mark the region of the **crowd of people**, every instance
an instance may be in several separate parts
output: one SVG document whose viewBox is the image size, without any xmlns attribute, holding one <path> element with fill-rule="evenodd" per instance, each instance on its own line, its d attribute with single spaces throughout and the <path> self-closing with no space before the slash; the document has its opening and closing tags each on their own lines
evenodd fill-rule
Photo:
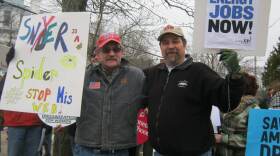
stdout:
<svg viewBox="0 0 280 156">
<path fill-rule="evenodd" d="M 237 53 L 231 50 L 224 49 L 220 51 L 220 60 L 225 66 L 229 73 L 224 79 L 205 64 L 193 61 L 192 57 L 186 52 L 187 41 L 181 28 L 176 26 L 168 25 L 162 29 L 158 38 L 160 48 L 164 61 L 159 64 L 144 70 L 131 66 L 128 62 L 123 59 L 125 51 L 120 36 L 114 33 L 104 33 L 98 39 L 92 57 L 93 64 L 87 68 L 85 76 L 81 108 L 81 114 L 75 125 L 71 126 L 71 137 L 73 141 L 70 148 L 74 156 L 132 156 L 137 155 L 136 131 L 137 113 L 140 108 L 147 108 L 149 135 L 148 146 L 156 150 L 155 155 L 162 156 L 241 156 L 245 154 L 248 111 L 253 108 L 259 108 L 259 103 L 256 97 L 258 86 L 255 76 L 240 71 Z M 42 123 L 36 114 L 7 111 L 4 111 L 4 120 L 3 125 L 8 127 L 8 156 L 39 156 L 41 150 L 39 146 L 43 129 L 50 129 Z M 217 106 L 222 113 L 222 124 L 220 133 L 214 135 L 213 128 L 210 118 L 212 105 Z M 270 87 L 270 107 L 276 109 L 280 107 L 280 82 L 274 82 Z M 12 47 L 6 58 L 7 64 L 14 58 L 15 51 Z M 5 79 L 4 77 L 0 85 L 2 91 Z"/>
</svg>

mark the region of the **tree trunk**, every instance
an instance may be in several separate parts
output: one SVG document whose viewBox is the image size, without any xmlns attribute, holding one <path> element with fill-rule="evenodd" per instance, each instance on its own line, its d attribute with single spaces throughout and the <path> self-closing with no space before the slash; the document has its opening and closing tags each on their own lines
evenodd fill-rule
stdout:
<svg viewBox="0 0 280 156">
<path fill-rule="evenodd" d="M 62 12 L 81 12 L 86 11 L 87 1 L 88 0 L 62 0 Z"/>
</svg>

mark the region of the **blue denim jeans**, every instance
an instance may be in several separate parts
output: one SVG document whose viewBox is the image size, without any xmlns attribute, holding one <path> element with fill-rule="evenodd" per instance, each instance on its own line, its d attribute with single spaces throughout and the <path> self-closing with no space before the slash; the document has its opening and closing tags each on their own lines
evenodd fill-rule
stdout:
<svg viewBox="0 0 280 156">
<path fill-rule="evenodd" d="M 103 151 L 102 150 L 89 147 L 83 146 L 76 144 L 75 145 L 74 152 L 74 156 L 129 156 L 129 152 L 128 149 L 119 150 L 115 150 Z"/>
<path fill-rule="evenodd" d="M 208 151 L 200 155 L 201 156 L 212 156 L 212 149 L 211 147 Z M 156 151 L 154 152 L 154 156 L 163 156 L 161 154 Z"/>
<path fill-rule="evenodd" d="M 8 127 L 8 156 L 39 156 L 38 146 L 39 146 L 40 141 L 41 137 L 42 127 L 40 126 L 28 126 L 24 127 Z"/>
</svg>

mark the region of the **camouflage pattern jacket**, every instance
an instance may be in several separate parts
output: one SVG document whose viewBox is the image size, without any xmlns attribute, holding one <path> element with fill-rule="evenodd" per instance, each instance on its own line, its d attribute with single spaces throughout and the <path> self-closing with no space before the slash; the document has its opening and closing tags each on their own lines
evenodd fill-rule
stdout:
<svg viewBox="0 0 280 156">
<path fill-rule="evenodd" d="M 248 119 L 248 113 L 250 109 L 255 108 L 259 108 L 257 99 L 251 95 L 247 95 L 242 97 L 239 106 L 232 111 L 228 113 L 223 114 L 222 121 L 223 119 L 222 130 L 222 144 L 233 147 L 240 148 L 245 148 L 246 142 L 247 127 Z"/>
<path fill-rule="evenodd" d="M 277 92 L 272 96 L 270 104 L 273 110 L 274 109 L 280 109 L 280 91 Z"/>
</svg>

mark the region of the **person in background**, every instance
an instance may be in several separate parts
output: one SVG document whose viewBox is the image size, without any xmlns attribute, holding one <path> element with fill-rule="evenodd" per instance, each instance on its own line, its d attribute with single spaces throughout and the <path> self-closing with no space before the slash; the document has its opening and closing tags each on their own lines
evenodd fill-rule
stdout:
<svg viewBox="0 0 280 156">
<path fill-rule="evenodd" d="M 258 85 L 255 76 L 244 73 L 245 83 L 245 90 L 241 99 L 241 101 L 239 105 L 235 109 L 228 113 L 223 114 L 222 117 L 222 127 L 221 129 L 222 133 L 220 134 L 216 134 L 216 143 L 217 141 L 219 147 L 217 151 L 216 156 L 243 156 L 245 155 L 245 151 L 248 122 L 248 114 L 250 109 L 259 108 L 259 102 L 256 97 L 255 98 L 258 89 Z"/>
<path fill-rule="evenodd" d="M 8 127 L 8 156 L 39 156 L 39 147 L 43 125 L 43 124 L 37 115 L 38 114 L 9 111 L 3 111 L 4 121 L 3 125 Z M 10 62 L 14 57 L 15 55 L 15 50 L 13 46 L 9 51 L 6 56 L 6 61 L 8 66 Z M 2 79 L 0 83 L 0 97 L 2 94 L 3 89 L 4 85 L 6 76 L 5 74 L 5 78 Z"/>
<path fill-rule="evenodd" d="M 275 109 L 280 109 L 280 81 L 278 80 L 274 80 L 276 81 L 273 81 L 270 85 L 269 89 L 271 90 L 271 97 L 270 104 L 270 108 Z"/>
<path fill-rule="evenodd" d="M 144 89 L 145 98 L 143 104 L 148 105 L 148 116 L 149 140 L 156 151 L 163 155 L 170 156 L 212 156 L 212 147 L 214 143 L 214 139 L 213 128 L 210 120 L 210 116 L 212 105 L 215 104 L 222 111 L 226 112 L 235 108 L 239 102 L 243 92 L 243 80 L 242 76 L 239 72 L 240 68 L 238 62 L 236 53 L 229 50 L 223 50 L 220 59 L 225 65 L 229 72 L 229 74 L 226 79 L 222 78 L 215 72 L 206 65 L 198 62 L 194 62 L 190 55 L 185 55 L 185 51 L 187 46 L 187 42 L 181 28 L 167 24 L 162 30 L 158 38 L 159 44 L 164 62 L 150 68 L 146 69 L 146 79 Z"/>
<path fill-rule="evenodd" d="M 73 124 L 66 127 L 63 127 L 59 126 L 54 128 L 54 138 L 53 145 L 54 143 L 53 150 L 53 156 L 73 156 L 73 149 L 74 143 L 73 139 L 75 131 L 75 124 Z"/>
<path fill-rule="evenodd" d="M 82 101 L 81 114 L 76 123 L 75 143 L 74 156 L 129 156 L 129 149 L 136 146 L 136 134 L 137 112 L 141 105 L 142 92 L 142 88 L 144 81 L 144 73 L 140 69 L 121 63 L 124 53 L 120 36 L 114 33 L 101 34 L 96 43 L 96 54 L 99 59 L 99 65 L 95 66 L 86 72 L 84 86 Z"/>
<path fill-rule="evenodd" d="M 89 70 L 93 67 L 99 64 L 99 57 L 100 56 L 96 55 L 96 47 L 94 47 L 93 50 L 90 55 L 90 62 L 86 69 Z"/>
</svg>

